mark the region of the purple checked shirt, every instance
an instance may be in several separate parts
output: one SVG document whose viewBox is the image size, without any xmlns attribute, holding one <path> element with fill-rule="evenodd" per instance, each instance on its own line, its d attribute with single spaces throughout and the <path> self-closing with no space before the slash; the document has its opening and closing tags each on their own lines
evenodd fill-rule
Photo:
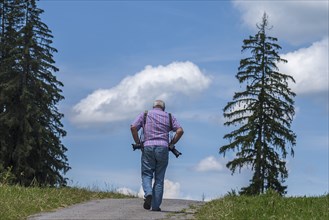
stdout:
<svg viewBox="0 0 329 220">
<path fill-rule="evenodd" d="M 169 132 L 171 131 L 170 126 L 169 117 L 169 113 L 162 111 L 163 110 L 159 108 L 155 108 L 153 109 L 148 111 L 144 131 L 144 146 L 165 146 L 167 147 L 169 143 Z M 136 127 L 138 131 L 143 127 L 144 121 L 144 112 L 140 114 L 139 114 L 135 120 L 132 124 L 132 125 Z M 177 131 L 177 129 L 181 127 L 174 116 L 172 114 L 172 120 L 173 132 Z"/>
</svg>

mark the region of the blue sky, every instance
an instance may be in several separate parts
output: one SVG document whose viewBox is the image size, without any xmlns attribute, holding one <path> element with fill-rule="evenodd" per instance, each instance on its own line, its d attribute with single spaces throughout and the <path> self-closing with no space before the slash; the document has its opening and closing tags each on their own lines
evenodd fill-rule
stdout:
<svg viewBox="0 0 329 220">
<path fill-rule="evenodd" d="M 141 180 L 140 175 L 140 153 L 131 149 L 132 138 L 130 132 L 130 125 L 138 113 L 150 108 L 154 99 L 161 98 L 166 102 L 166 111 L 174 113 L 186 132 L 176 147 L 184 154 L 178 159 L 171 155 L 165 182 L 165 197 L 201 200 L 204 196 L 206 200 L 222 196 L 233 189 L 237 190 L 249 184 L 252 173 L 246 168 L 232 176 L 225 164 L 234 156 L 233 151 L 224 157 L 218 154 L 219 147 L 228 143 L 222 137 L 234 128 L 224 127 L 223 108 L 232 99 L 234 92 L 244 89 L 235 78 L 240 59 L 249 55 L 241 52 L 242 41 L 257 32 L 256 26 L 265 10 L 273 27 L 268 33 L 269 36 L 277 37 L 282 48 L 280 55 L 288 60 L 288 64 L 279 65 L 280 71 L 292 75 L 297 83 L 290 86 L 297 94 L 295 101 L 296 115 L 291 128 L 297 135 L 297 144 L 295 148 L 295 157 L 287 157 L 289 176 L 286 182 L 288 186 L 288 196 L 328 194 L 328 50 L 328 1 L 121 1 L 73 1 L 45 0 L 38 3 L 43 10 L 42 20 L 48 25 L 54 36 L 53 45 L 58 51 L 54 56 L 57 67 L 61 70 L 55 75 L 64 83 L 63 92 L 65 100 L 60 103 L 60 111 L 65 114 L 63 122 L 68 135 L 62 140 L 68 149 L 67 155 L 72 168 L 67 174 L 71 185 L 104 189 L 115 189 L 136 194 L 140 193 Z"/>
</svg>

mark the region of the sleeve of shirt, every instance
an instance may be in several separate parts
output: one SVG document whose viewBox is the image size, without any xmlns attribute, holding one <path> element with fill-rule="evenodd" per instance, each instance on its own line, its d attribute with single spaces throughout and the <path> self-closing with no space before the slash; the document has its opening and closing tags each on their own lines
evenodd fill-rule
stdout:
<svg viewBox="0 0 329 220">
<path fill-rule="evenodd" d="M 140 131 L 140 129 L 143 125 L 143 121 L 144 113 L 140 113 L 137 117 L 133 122 L 131 125 L 132 126 L 136 127 L 138 131 L 139 129 Z"/>
<path fill-rule="evenodd" d="M 173 131 L 176 132 L 178 128 L 181 128 L 181 126 L 175 117 L 175 116 L 172 115 L 172 121 L 173 127 Z"/>
</svg>

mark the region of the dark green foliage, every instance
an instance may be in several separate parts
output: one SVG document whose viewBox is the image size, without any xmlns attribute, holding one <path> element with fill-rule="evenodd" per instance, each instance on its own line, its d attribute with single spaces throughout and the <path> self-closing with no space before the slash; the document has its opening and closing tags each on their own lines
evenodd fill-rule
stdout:
<svg viewBox="0 0 329 220">
<path fill-rule="evenodd" d="M 59 113 L 57 104 L 64 98 L 61 94 L 62 83 L 52 74 L 59 70 L 54 66 L 53 53 L 58 51 L 51 46 L 52 40 L 51 30 L 40 19 L 40 15 L 43 11 L 37 8 L 36 0 L 1 0 L 0 5 L 0 127 L 1 136 L 0 149 L 0 165 L 4 168 L 12 167 L 11 171 L 15 178 L 15 182 L 24 185 L 29 185 L 33 182 L 42 185 L 59 185 L 66 184 L 66 180 L 62 175 L 70 169 L 67 162 L 67 158 L 64 153 L 68 150 L 61 142 L 61 138 L 66 135 L 61 122 L 63 114 Z"/>
<path fill-rule="evenodd" d="M 257 26 L 259 30 L 257 34 L 243 41 L 242 51 L 250 51 L 251 57 L 240 60 L 240 65 L 236 76 L 240 84 L 246 84 L 246 90 L 235 94 L 232 101 L 227 104 L 224 109 L 224 116 L 227 120 L 224 125 L 229 126 L 235 125 L 239 128 L 224 136 L 225 139 L 229 139 L 230 143 L 220 147 L 220 153 L 225 155 L 226 152 L 231 150 L 236 151 L 236 158 L 227 163 L 227 167 L 234 173 L 238 167 L 239 171 L 243 166 L 251 167 L 254 172 L 250 186 L 242 188 L 240 193 L 252 195 L 263 193 L 268 189 L 272 189 L 283 195 L 286 191 L 286 186 L 281 185 L 288 176 L 285 159 L 288 153 L 286 148 L 290 147 L 290 152 L 293 157 L 294 153 L 293 148 L 296 143 L 296 136 L 290 129 L 294 114 L 295 114 L 293 98 L 295 95 L 288 86 L 288 80 L 295 80 L 290 76 L 279 72 L 277 65 L 278 62 L 288 62 L 278 56 L 278 50 L 282 48 L 277 44 L 277 38 L 267 36 L 268 24 L 268 17 L 264 14 L 261 25 Z"/>
</svg>

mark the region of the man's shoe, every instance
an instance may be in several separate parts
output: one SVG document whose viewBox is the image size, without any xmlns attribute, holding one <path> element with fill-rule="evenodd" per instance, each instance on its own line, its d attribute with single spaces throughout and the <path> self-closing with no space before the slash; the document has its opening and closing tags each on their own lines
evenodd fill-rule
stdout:
<svg viewBox="0 0 329 220">
<path fill-rule="evenodd" d="M 153 209 L 152 207 L 152 211 L 161 211 L 161 208 Z"/>
<path fill-rule="evenodd" d="M 150 210 L 149 209 L 151 208 L 152 196 L 153 195 L 148 195 L 144 200 L 144 206 L 143 204 L 144 209 Z"/>
</svg>

